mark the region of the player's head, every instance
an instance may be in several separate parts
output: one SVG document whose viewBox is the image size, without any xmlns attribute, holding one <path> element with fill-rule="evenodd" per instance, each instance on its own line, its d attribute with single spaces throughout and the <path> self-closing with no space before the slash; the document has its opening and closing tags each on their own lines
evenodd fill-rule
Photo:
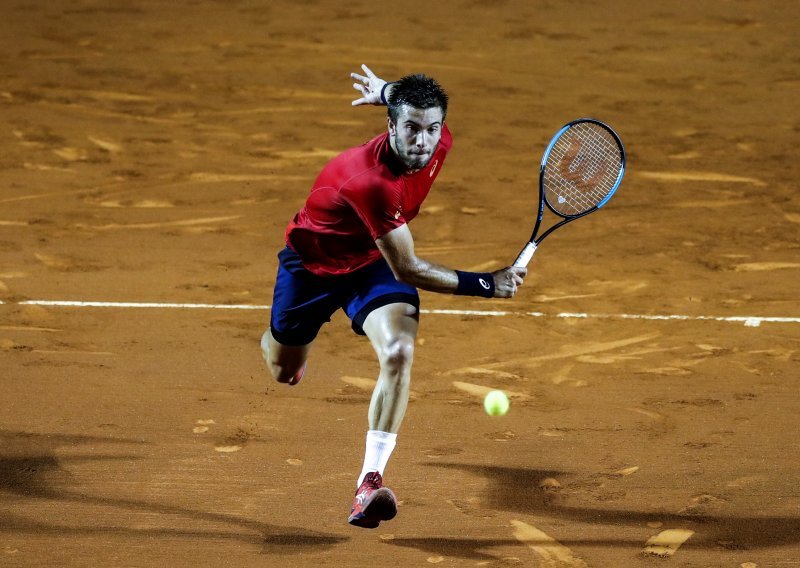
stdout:
<svg viewBox="0 0 800 568">
<path fill-rule="evenodd" d="M 396 124 L 401 111 L 401 107 L 405 105 L 419 109 L 438 107 L 442 110 L 442 121 L 446 116 L 449 97 L 437 81 L 423 74 L 412 74 L 404 77 L 393 83 L 388 101 L 388 115 Z"/>
<path fill-rule="evenodd" d="M 421 74 L 405 76 L 393 84 L 388 100 L 388 124 L 392 149 L 408 170 L 417 170 L 426 166 L 438 146 L 447 109 L 448 96 L 438 83 L 433 79 Z"/>
</svg>

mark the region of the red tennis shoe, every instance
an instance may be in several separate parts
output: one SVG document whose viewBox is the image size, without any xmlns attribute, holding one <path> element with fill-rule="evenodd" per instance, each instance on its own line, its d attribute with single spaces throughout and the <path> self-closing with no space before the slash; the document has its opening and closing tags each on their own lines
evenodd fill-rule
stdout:
<svg viewBox="0 0 800 568">
<path fill-rule="evenodd" d="M 394 493 L 388 488 L 382 486 L 382 476 L 377 472 L 371 472 L 366 474 L 360 486 L 356 492 L 351 512 L 348 521 L 352 525 L 364 528 L 377 528 L 381 521 L 388 521 L 395 517 L 397 512 L 397 505 Z"/>
<path fill-rule="evenodd" d="M 306 371 L 307 363 L 304 363 L 301 369 L 288 381 L 288 385 L 293 386 L 299 383 L 303 377 Z"/>
</svg>

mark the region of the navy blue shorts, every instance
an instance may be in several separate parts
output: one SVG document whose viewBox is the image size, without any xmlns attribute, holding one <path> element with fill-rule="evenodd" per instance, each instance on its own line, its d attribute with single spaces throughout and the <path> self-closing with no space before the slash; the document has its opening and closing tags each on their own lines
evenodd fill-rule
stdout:
<svg viewBox="0 0 800 568">
<path fill-rule="evenodd" d="M 340 276 L 324 277 L 313 274 L 304 267 L 298 254 L 287 246 L 278 254 L 279 264 L 272 304 L 270 322 L 271 332 L 276 341 L 284 345 L 298 346 L 307 344 L 314 340 L 323 324 L 329 321 L 335 311 L 342 308 L 352 321 L 352 328 L 357 334 L 365 335 L 362 326 L 368 315 L 377 308 L 394 303 L 407 303 L 419 310 L 419 296 L 415 287 L 398 281 L 383 258 L 352 273 Z"/>
</svg>

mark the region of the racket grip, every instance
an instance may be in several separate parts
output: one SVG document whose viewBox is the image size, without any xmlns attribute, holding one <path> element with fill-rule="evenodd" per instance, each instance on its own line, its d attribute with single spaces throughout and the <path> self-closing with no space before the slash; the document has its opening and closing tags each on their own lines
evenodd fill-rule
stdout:
<svg viewBox="0 0 800 568">
<path fill-rule="evenodd" d="M 537 246 L 534 242 L 528 242 L 519 254 L 517 258 L 512 265 L 515 267 L 527 267 L 536 250 Z"/>
</svg>

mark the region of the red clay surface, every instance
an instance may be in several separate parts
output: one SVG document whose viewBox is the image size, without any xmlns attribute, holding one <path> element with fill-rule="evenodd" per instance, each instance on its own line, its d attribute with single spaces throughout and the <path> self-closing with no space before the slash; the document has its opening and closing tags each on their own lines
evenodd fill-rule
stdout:
<svg viewBox="0 0 800 568">
<path fill-rule="evenodd" d="M 796 317 L 800 210 L 797 192 L 798 3 L 794 2 L 409 2 L 389 7 L 369 2 L 55 1 L 44 3 L 4 2 L 0 8 L 2 60 L 0 160 L 0 563 L 4 566 L 527 566 L 570 567 L 663 566 L 663 554 L 670 566 L 784 567 L 800 563 L 797 433 L 800 324 L 694 319 L 698 317 Z M 59 307 L 21 304 L 33 300 L 269 305 L 283 229 L 327 159 L 385 129 L 383 109 L 353 108 L 349 74 L 365 62 L 386 79 L 421 70 L 439 79 L 452 96 L 448 120 L 456 145 L 413 230 L 420 255 L 455 268 L 491 271 L 512 261 L 531 229 L 539 155 L 555 130 L 575 117 L 592 116 L 612 123 L 628 146 L 630 168 L 620 191 L 602 211 L 553 234 L 537 253 L 523 291 L 511 302 L 423 294 L 423 309 L 513 311 L 505 317 L 423 314 L 409 410 L 385 477 L 400 499 L 398 518 L 370 532 L 345 523 L 362 457 L 369 393 L 377 368 L 370 346 L 338 315 L 319 337 L 304 382 L 291 389 L 268 381 L 257 344 L 269 318 L 266 310 Z M 510 414 L 492 419 L 481 410 L 480 388 L 503 388 L 513 393 Z M 691 316 L 672 320 L 623 319 L 621 314 Z M 673 543 L 659 550 L 645 547 L 659 534 Z M 558 318 L 561 312 L 590 314 L 588 318 Z"/>
</svg>

